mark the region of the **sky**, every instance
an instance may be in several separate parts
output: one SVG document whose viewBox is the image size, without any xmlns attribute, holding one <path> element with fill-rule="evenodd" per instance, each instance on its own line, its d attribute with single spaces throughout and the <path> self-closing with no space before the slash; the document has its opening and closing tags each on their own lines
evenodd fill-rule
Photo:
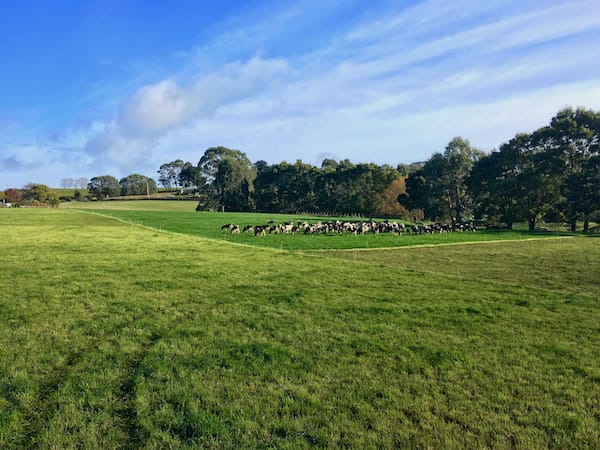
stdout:
<svg viewBox="0 0 600 450">
<path fill-rule="evenodd" d="M 90 178 L 106 174 L 119 178 L 136 172 L 155 178 L 160 164 L 178 159 L 196 164 L 208 147 L 223 146 L 244 151 L 252 161 L 264 160 L 271 163 L 302 161 L 319 166 L 324 158 L 394 165 L 422 161 L 442 150 L 457 135 L 488 153 L 520 132 L 529 132 L 546 125 L 559 110 L 568 106 L 600 110 L 600 3 L 596 0 L 422 0 L 230 0 L 226 2 L 163 0 L 24 0 L 0 5 L 0 190 L 33 182 L 58 187 L 64 178 Z"/>
</svg>

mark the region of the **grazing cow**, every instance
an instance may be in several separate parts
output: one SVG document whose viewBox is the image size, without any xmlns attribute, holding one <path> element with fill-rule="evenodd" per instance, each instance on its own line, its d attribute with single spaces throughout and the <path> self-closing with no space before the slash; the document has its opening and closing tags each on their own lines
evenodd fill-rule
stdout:
<svg viewBox="0 0 600 450">
<path fill-rule="evenodd" d="M 265 236 L 266 234 L 267 226 L 261 226 L 259 225 L 254 227 L 254 235 L 257 236 Z"/>
</svg>

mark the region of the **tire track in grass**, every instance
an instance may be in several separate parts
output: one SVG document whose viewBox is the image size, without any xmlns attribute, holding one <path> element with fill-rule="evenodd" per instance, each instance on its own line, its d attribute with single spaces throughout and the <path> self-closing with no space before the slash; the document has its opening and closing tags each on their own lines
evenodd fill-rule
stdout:
<svg viewBox="0 0 600 450">
<path fill-rule="evenodd" d="M 119 416 L 123 429 L 127 436 L 127 448 L 141 448 L 144 443 L 147 439 L 146 433 L 140 427 L 136 405 L 136 388 L 137 376 L 141 365 L 150 349 L 165 336 L 166 328 L 152 333 L 147 342 L 143 343 L 138 352 L 129 357 L 125 369 L 126 377 L 123 381 L 119 390 L 123 403 L 122 407 L 114 412 Z"/>
<path fill-rule="evenodd" d="M 122 428 L 127 437 L 127 448 L 141 448 L 148 438 L 147 433 L 140 425 L 138 418 L 138 412 L 136 406 L 136 385 L 138 380 L 138 376 L 141 366 L 149 352 L 156 344 L 169 335 L 176 327 L 176 325 L 181 323 L 181 317 L 175 316 L 174 318 L 151 333 L 145 341 L 140 343 L 140 348 L 135 352 L 126 358 L 126 363 L 124 367 L 125 376 L 120 383 L 119 390 L 122 402 L 122 406 L 115 410 L 115 414 L 119 417 Z M 195 309 L 192 314 L 196 317 L 200 310 Z M 189 320 L 189 311 L 188 311 L 186 315 Z M 202 308 L 203 311 L 207 308 Z"/>
<path fill-rule="evenodd" d="M 45 381 L 38 384 L 38 394 L 35 409 L 22 411 L 28 417 L 21 442 L 21 448 L 38 448 L 42 443 L 42 436 L 53 416 L 58 412 L 53 395 L 80 373 L 79 366 L 86 362 L 86 358 L 98 350 L 98 343 L 107 341 L 111 336 L 115 336 L 136 324 L 139 319 L 135 318 L 108 329 L 93 338 L 89 344 L 69 354 L 65 359 L 65 363 L 53 369 L 52 373 Z M 115 390 L 120 393 L 121 406 L 110 412 L 115 414 L 118 418 L 127 441 L 127 448 L 139 448 L 144 442 L 143 433 L 138 424 L 137 413 L 135 406 L 135 384 L 139 367 L 149 350 L 164 337 L 166 332 L 180 319 L 176 318 L 157 330 L 150 333 L 149 337 L 144 341 L 139 343 L 140 348 L 132 354 L 125 356 L 126 365 L 119 367 L 126 375 Z"/>
<path fill-rule="evenodd" d="M 76 351 L 69 354 L 65 359 L 65 363 L 53 369 L 52 373 L 47 380 L 39 383 L 37 399 L 35 409 L 23 412 L 28 416 L 23 435 L 23 448 L 36 448 L 40 446 L 41 442 L 41 435 L 52 417 L 57 411 L 52 405 L 53 401 L 52 397 L 65 383 L 69 382 L 76 371 L 78 365 L 82 363 L 89 354 L 97 348 L 97 342 L 104 338 L 108 337 L 113 332 L 126 327 L 127 325 L 111 330 L 92 340 L 91 344 Z"/>
<path fill-rule="evenodd" d="M 52 414 L 49 403 L 52 395 L 56 392 L 68 377 L 70 371 L 69 368 L 75 365 L 82 360 L 87 349 L 83 349 L 72 353 L 67 357 L 64 364 L 53 369 L 52 373 L 47 380 L 38 384 L 38 389 L 35 409 L 31 411 L 23 411 L 28 420 L 25 422 L 22 443 L 22 448 L 35 448 L 39 446 L 39 438 L 44 424 L 48 422 Z"/>
</svg>

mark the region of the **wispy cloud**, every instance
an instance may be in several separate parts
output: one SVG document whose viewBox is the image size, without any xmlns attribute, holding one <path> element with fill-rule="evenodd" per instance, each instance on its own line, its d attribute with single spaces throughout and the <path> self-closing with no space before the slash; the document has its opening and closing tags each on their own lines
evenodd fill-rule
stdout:
<svg viewBox="0 0 600 450">
<path fill-rule="evenodd" d="M 253 58 L 243 63 L 239 62 L 229 63 L 216 72 L 199 74 L 190 80 L 179 82 L 172 78 L 142 87 L 130 97 L 123 100 L 115 117 L 111 122 L 107 123 L 101 132 L 91 137 L 85 145 L 86 154 L 119 173 L 156 163 L 155 154 L 160 152 L 161 144 L 170 134 L 180 127 L 184 127 L 192 121 L 201 119 L 208 120 L 222 108 L 246 98 L 258 95 L 263 91 L 279 83 L 289 70 L 285 61 Z"/>
<path fill-rule="evenodd" d="M 55 143 L 34 147 L 15 145 L 10 151 L 0 142 L 0 157 L 8 167 L 34 167 L 36 150 L 49 152 L 57 163 L 69 166 L 68 158 L 80 158 L 79 164 L 118 176 L 145 169 L 151 175 L 161 162 L 180 157 L 196 163 L 207 146 L 224 145 L 245 150 L 253 160 L 264 159 L 271 162 L 301 159 L 318 165 L 319 155 L 332 154 L 355 160 L 395 163 L 426 159 L 432 152 L 441 150 L 454 135 L 462 135 L 488 151 L 516 133 L 544 125 L 560 108 L 569 105 L 600 109 L 600 55 L 596 43 L 600 37 L 600 10 L 593 1 L 550 2 L 494 1 L 487 2 L 427 0 L 407 8 L 396 2 L 354 13 L 352 21 L 338 22 L 331 29 L 317 28 L 350 4 L 304 0 L 289 7 L 274 3 L 216 25 L 214 37 L 177 53 L 179 65 L 153 83 L 145 83 L 121 98 L 112 99 L 114 109 L 109 119 L 62 140 L 63 153 Z"/>
</svg>

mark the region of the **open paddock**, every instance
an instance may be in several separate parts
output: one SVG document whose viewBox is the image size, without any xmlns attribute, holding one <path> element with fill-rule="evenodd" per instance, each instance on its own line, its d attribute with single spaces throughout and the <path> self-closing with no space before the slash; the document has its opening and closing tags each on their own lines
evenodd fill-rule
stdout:
<svg viewBox="0 0 600 450">
<path fill-rule="evenodd" d="M 343 249 L 362 248 L 366 249 L 379 248 L 390 248 L 421 245 L 433 245 L 485 241 L 510 240 L 522 240 L 535 238 L 555 237 L 568 234 L 557 232 L 544 232 L 532 233 L 522 230 L 479 230 L 475 232 L 422 234 L 409 232 L 401 235 L 394 233 L 378 233 L 354 234 L 333 232 L 312 234 L 296 233 L 266 233 L 260 236 L 241 232 L 246 225 L 276 225 L 292 221 L 314 223 L 331 221 L 368 220 L 364 218 L 326 217 L 303 215 L 247 213 L 229 213 L 147 210 L 102 209 L 92 211 L 101 215 L 115 218 L 131 225 L 140 225 L 166 231 L 248 245 L 286 250 Z M 224 224 L 234 224 L 240 229 L 240 233 L 232 234 L 230 229 L 222 229 Z"/>
<path fill-rule="evenodd" d="M 250 236 L 254 245 L 219 230 L 224 223 L 242 221 L 190 212 L 106 211 L 101 215 L 77 210 L 0 210 L 2 268 L 0 280 L 0 448 L 296 448 L 319 447 L 384 448 L 594 448 L 600 446 L 600 356 L 599 239 L 584 237 L 532 240 L 516 232 L 503 242 L 472 242 L 490 237 L 484 232 L 441 235 L 452 245 L 416 247 L 423 235 L 403 249 L 306 251 L 326 247 L 316 236 L 287 236 L 300 251 L 279 251 L 278 241 L 259 247 L 269 240 Z M 321 236 L 343 247 L 352 239 L 372 236 Z M 469 236 L 471 244 L 457 242 L 454 236 Z"/>
</svg>

